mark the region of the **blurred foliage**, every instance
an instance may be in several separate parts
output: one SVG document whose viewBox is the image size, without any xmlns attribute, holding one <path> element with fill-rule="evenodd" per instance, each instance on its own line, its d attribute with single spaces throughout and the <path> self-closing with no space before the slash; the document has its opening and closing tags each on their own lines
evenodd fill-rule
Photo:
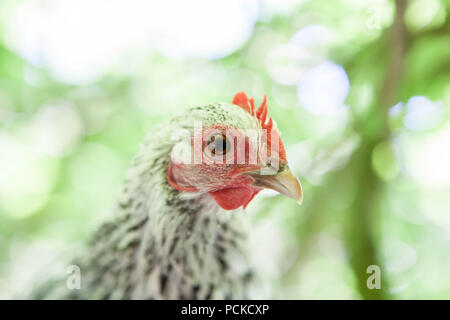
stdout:
<svg viewBox="0 0 450 320">
<path fill-rule="evenodd" d="M 287 199 L 265 191 L 248 206 L 255 221 L 253 248 L 266 277 L 273 282 L 276 298 L 349 298 L 353 299 L 404 298 L 433 299 L 450 298 L 450 165 L 450 29 L 448 0 L 374 1 L 370 0 L 308 1 L 231 1 L 220 6 L 242 8 L 242 22 L 237 15 L 225 25 L 214 8 L 207 8 L 214 24 L 214 11 L 221 25 L 194 25 L 199 22 L 187 12 L 185 25 L 176 24 L 176 18 L 162 14 L 173 25 L 174 33 L 157 31 L 117 48 L 115 38 L 121 43 L 141 32 L 138 22 L 139 0 L 126 5 L 121 24 L 111 18 L 116 29 L 108 29 L 106 4 L 101 1 L 61 1 L 81 10 L 72 14 L 88 20 L 71 27 L 49 14 L 65 14 L 55 1 L 4 1 L 0 5 L 0 272 L 0 297 L 9 297 L 14 291 L 27 290 L 26 281 L 34 269 L 43 268 L 58 248 L 85 241 L 102 221 L 108 218 L 124 174 L 140 143 L 153 125 L 190 106 L 218 101 L 230 101 L 234 93 L 243 90 L 258 100 L 267 92 L 271 114 L 281 131 L 291 165 L 302 181 L 305 198 L 302 207 Z M 366 285 L 368 265 L 380 265 L 382 272 L 382 290 L 369 290 Z M 132 11 L 137 17 L 125 19 Z M 182 34 L 184 26 L 191 32 Z"/>
</svg>

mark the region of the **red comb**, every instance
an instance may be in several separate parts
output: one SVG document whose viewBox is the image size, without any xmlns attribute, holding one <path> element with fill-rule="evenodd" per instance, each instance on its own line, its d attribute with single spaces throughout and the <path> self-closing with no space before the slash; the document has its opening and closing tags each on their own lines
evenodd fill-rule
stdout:
<svg viewBox="0 0 450 320">
<path fill-rule="evenodd" d="M 245 110 L 252 115 L 256 116 L 260 123 L 263 129 L 271 130 L 273 127 L 273 121 L 271 117 L 267 120 L 268 109 L 267 98 L 265 94 L 261 104 L 255 112 L 254 98 L 248 98 L 244 92 L 239 92 L 233 97 L 232 103 L 241 107 Z"/>
<path fill-rule="evenodd" d="M 258 119 L 260 123 L 262 128 L 268 130 L 268 143 L 270 146 L 271 140 L 271 134 L 273 126 L 273 121 L 270 116 L 267 120 L 268 110 L 267 98 L 265 94 L 261 104 L 257 110 L 255 110 L 254 99 L 252 98 L 248 98 L 246 94 L 242 91 L 237 93 L 233 98 L 232 103 L 239 106 Z M 279 153 L 281 160 L 286 160 L 286 153 L 283 144 L 280 139 Z M 277 130 L 275 134 L 279 137 Z"/>
</svg>

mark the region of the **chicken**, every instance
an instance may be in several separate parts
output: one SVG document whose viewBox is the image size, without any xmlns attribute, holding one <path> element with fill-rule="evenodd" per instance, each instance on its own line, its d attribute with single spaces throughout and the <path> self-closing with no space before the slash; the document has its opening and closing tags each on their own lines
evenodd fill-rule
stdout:
<svg viewBox="0 0 450 320">
<path fill-rule="evenodd" d="M 235 95 L 232 103 L 218 103 L 192 108 L 153 129 L 141 147 L 128 172 L 118 202 L 114 220 L 103 225 L 92 240 L 86 253 L 74 263 L 81 269 L 81 290 L 69 290 L 64 279 L 48 282 L 37 291 L 33 298 L 130 299 L 226 299 L 246 298 L 253 272 L 248 263 L 245 222 L 248 217 L 242 211 L 262 188 L 270 188 L 301 202 L 302 190 L 298 179 L 290 172 L 283 144 L 271 118 L 267 118 L 267 102 L 265 97 L 259 108 L 255 110 L 254 101 L 241 92 Z"/>
</svg>

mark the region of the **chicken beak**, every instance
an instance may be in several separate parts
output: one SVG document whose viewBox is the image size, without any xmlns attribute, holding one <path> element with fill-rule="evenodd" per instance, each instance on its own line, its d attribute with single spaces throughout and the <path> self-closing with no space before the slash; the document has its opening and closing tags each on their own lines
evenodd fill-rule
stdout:
<svg viewBox="0 0 450 320">
<path fill-rule="evenodd" d="M 251 176 L 254 180 L 254 186 L 262 187 L 274 190 L 280 193 L 297 201 L 298 204 L 301 204 L 303 199 L 302 192 L 302 188 L 300 183 L 298 179 L 290 170 L 288 166 L 285 166 L 282 170 L 272 175 L 264 175 L 259 172 L 250 172 L 244 173 Z"/>
</svg>

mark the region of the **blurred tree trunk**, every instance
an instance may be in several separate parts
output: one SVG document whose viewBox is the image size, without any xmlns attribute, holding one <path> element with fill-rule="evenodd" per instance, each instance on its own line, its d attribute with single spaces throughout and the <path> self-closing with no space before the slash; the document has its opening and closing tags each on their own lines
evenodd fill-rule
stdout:
<svg viewBox="0 0 450 320">
<path fill-rule="evenodd" d="M 403 63 L 405 52 L 405 46 L 406 36 L 403 18 L 407 2 L 406 0 L 397 0 L 396 5 L 396 12 L 394 22 L 388 31 L 387 60 L 384 79 L 378 96 L 371 110 L 370 115 L 360 122 L 360 130 L 361 144 L 352 157 L 348 164 L 343 170 L 349 175 L 353 175 L 357 182 L 356 199 L 350 209 L 345 232 L 346 236 L 345 242 L 353 270 L 357 278 L 359 291 L 364 299 L 389 299 L 390 295 L 386 275 L 386 269 L 382 264 L 374 237 L 375 200 L 378 192 L 382 186 L 382 182 L 375 174 L 372 167 L 372 153 L 377 144 L 391 138 L 388 123 L 388 109 L 394 105 L 403 71 Z M 367 284 L 368 275 L 367 268 L 371 265 L 378 265 L 381 269 L 381 289 L 368 289 Z M 375 129 L 372 124 L 376 124 Z"/>
</svg>

